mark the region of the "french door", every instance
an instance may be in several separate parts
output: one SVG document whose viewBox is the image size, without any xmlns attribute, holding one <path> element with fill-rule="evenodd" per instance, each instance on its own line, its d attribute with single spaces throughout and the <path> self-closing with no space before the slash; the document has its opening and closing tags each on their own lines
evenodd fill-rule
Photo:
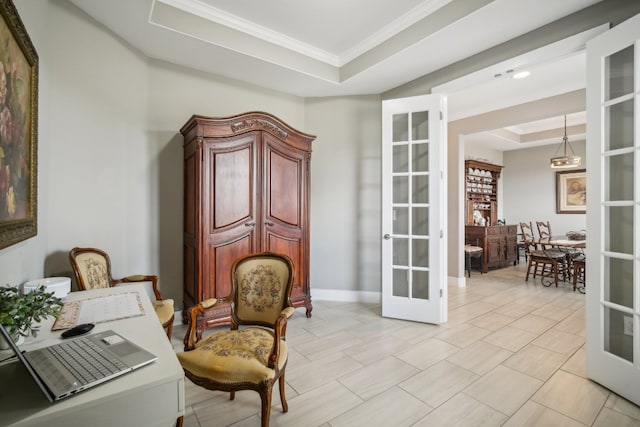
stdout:
<svg viewBox="0 0 640 427">
<path fill-rule="evenodd" d="M 428 95 L 383 101 L 382 110 L 382 297 L 382 316 L 438 324 L 446 321 L 446 248 L 442 230 L 446 230 L 445 218 L 445 175 L 442 169 L 446 153 L 445 100 L 441 95 Z"/>
<path fill-rule="evenodd" d="M 586 285 L 586 370 L 587 376 L 640 406 L 640 14 L 593 39 L 587 45 L 587 226 L 588 232 Z"/>
</svg>

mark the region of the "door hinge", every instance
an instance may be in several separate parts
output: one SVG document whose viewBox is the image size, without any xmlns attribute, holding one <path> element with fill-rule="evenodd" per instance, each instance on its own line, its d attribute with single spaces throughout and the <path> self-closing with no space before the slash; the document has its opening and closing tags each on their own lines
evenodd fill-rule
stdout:
<svg viewBox="0 0 640 427">
<path fill-rule="evenodd" d="M 443 238 L 443 230 L 440 230 L 440 238 Z"/>
<path fill-rule="evenodd" d="M 441 122 L 443 119 L 443 111 L 441 111 L 443 110 L 439 111 L 439 115 Z"/>
<path fill-rule="evenodd" d="M 443 296 L 443 291 L 444 290 L 440 289 L 440 298 L 444 297 Z"/>
</svg>

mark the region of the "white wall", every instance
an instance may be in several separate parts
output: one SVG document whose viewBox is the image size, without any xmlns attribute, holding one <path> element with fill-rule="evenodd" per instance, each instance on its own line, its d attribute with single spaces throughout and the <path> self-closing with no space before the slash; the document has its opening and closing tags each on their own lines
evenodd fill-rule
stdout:
<svg viewBox="0 0 640 427">
<path fill-rule="evenodd" d="M 325 298 L 343 299 L 358 298 L 353 292 L 381 292 L 380 252 L 381 246 L 381 104 L 379 96 L 364 96 L 343 98 L 309 98 L 306 103 L 306 131 L 318 135 L 313 147 L 312 161 L 311 226 L 311 277 L 312 289 L 340 290 L 331 294 L 315 292 Z"/>
<path fill-rule="evenodd" d="M 553 156 L 561 141 L 560 139 L 557 145 L 551 145 L 540 147 L 520 150 L 508 151 L 504 153 L 505 167 L 503 171 L 504 214 L 509 224 L 516 224 L 520 222 L 532 222 L 535 231 L 535 221 L 550 221 L 553 235 L 561 235 L 569 231 L 586 230 L 586 214 L 556 214 L 556 170 L 549 168 L 549 159 Z M 572 147 L 576 154 L 582 157 L 582 169 L 586 163 L 586 145 L 584 140 L 580 141 L 570 141 Z"/>
<path fill-rule="evenodd" d="M 142 273 L 160 274 L 160 286 L 165 296 L 174 298 L 179 309 L 182 304 L 182 142 L 179 129 L 192 114 L 215 115 L 230 115 L 252 110 L 266 110 L 304 131 L 304 100 L 154 61 L 149 61 L 69 3 L 56 1 L 18 2 L 20 14 L 40 56 L 38 220 L 38 236 L 0 251 L 1 279 L 8 284 L 18 284 L 37 277 L 71 274 L 67 255 L 72 246 L 95 246 L 107 250 L 112 258 L 114 276 Z"/>
<path fill-rule="evenodd" d="M 39 167 L 39 227 L 38 236 L 0 251 L 1 279 L 12 285 L 39 277 L 71 274 L 67 253 L 73 246 L 92 246 L 106 249 L 112 257 L 114 277 L 138 273 L 159 274 L 162 294 L 175 299 L 178 310 L 182 304 L 182 138 L 178 131 L 192 114 L 223 116 L 258 110 L 270 112 L 296 128 L 319 136 L 313 146 L 311 205 L 312 262 L 311 271 L 312 297 L 315 289 L 363 290 L 376 292 L 380 290 L 379 220 L 380 216 L 380 100 L 378 96 L 308 100 L 206 74 L 159 61 L 147 59 L 68 2 L 36 0 L 16 3 L 40 56 Z"/>
</svg>

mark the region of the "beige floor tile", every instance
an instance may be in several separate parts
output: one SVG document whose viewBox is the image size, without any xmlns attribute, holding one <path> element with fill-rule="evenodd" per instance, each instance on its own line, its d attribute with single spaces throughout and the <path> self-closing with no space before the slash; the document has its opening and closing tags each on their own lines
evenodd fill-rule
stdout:
<svg viewBox="0 0 640 427">
<path fill-rule="evenodd" d="M 511 351 L 515 353 L 539 335 L 506 325 L 505 327 L 488 335 L 483 338 L 483 341 L 493 344 Z"/>
<path fill-rule="evenodd" d="M 545 381 L 558 369 L 567 358 L 567 356 L 530 344 L 520 350 L 503 363 L 503 365 L 511 368 L 540 380 Z"/>
<path fill-rule="evenodd" d="M 492 312 L 483 315 L 470 320 L 467 322 L 475 326 L 492 331 L 495 331 L 513 322 L 513 318 L 511 317 Z"/>
<path fill-rule="evenodd" d="M 475 318 L 476 316 L 467 312 L 462 311 L 458 308 L 453 310 L 449 310 L 448 315 L 447 322 L 442 326 L 446 329 L 451 329 L 455 327 L 465 323 Z"/>
<path fill-rule="evenodd" d="M 476 317 L 489 312 L 498 307 L 499 305 L 481 301 L 477 301 L 472 303 L 464 305 L 458 308 L 462 312 L 468 313 L 474 317 Z"/>
<path fill-rule="evenodd" d="M 563 415 L 529 400 L 504 424 L 504 427 L 584 427 L 584 424 Z"/>
<path fill-rule="evenodd" d="M 608 397 L 609 392 L 595 383 L 581 377 L 559 370 L 547 381 L 533 397 L 532 400 L 554 410 L 581 422 L 588 425 L 591 425 Z"/>
<path fill-rule="evenodd" d="M 394 357 L 388 357 L 373 364 L 366 366 L 339 378 L 339 382 L 361 398 L 366 400 L 419 372 L 416 368 L 409 364 Z"/>
<path fill-rule="evenodd" d="M 609 427 L 613 426 L 618 427 L 638 427 L 640 424 L 639 420 L 628 416 L 624 414 L 617 412 L 608 408 L 603 408 L 601 412 L 598 415 L 592 427 Z"/>
<path fill-rule="evenodd" d="M 364 365 L 351 358 L 338 353 L 336 356 L 312 361 L 304 364 L 288 364 L 286 372 L 286 382 L 298 393 L 305 393 L 313 389 L 337 379 L 339 377 L 361 369 Z"/>
<path fill-rule="evenodd" d="M 579 349 L 563 364 L 561 369 L 568 372 L 586 378 L 586 355 L 584 346 Z"/>
<path fill-rule="evenodd" d="M 418 343 L 424 341 L 432 336 L 442 332 L 448 328 L 442 325 L 431 325 L 405 321 L 402 323 L 400 327 L 389 334 L 389 335 L 403 340 L 410 344 Z"/>
<path fill-rule="evenodd" d="M 558 322 L 544 317 L 538 316 L 531 314 L 522 317 L 510 324 L 510 326 L 527 331 L 533 333 L 540 334 L 544 332 L 554 326 Z"/>
<path fill-rule="evenodd" d="M 497 313 L 514 318 L 519 318 L 530 313 L 531 312 L 536 309 L 536 307 L 529 305 L 518 303 L 507 303 L 498 308 L 493 311 Z"/>
<path fill-rule="evenodd" d="M 291 399 L 287 399 L 288 405 L 288 413 L 281 412 L 281 408 L 278 404 L 272 408 L 271 417 L 271 425 L 281 427 L 318 426 L 329 421 L 332 418 L 339 414 L 349 411 L 362 403 L 361 399 L 342 385 L 335 381 L 332 382 Z M 211 425 L 225 425 L 223 424 L 208 424 Z"/>
<path fill-rule="evenodd" d="M 412 426 L 417 421 L 431 411 L 431 407 L 398 387 L 392 387 L 391 389 L 368 400 L 348 411 L 329 421 L 330 427 L 355 427 L 386 426 Z"/>
<path fill-rule="evenodd" d="M 549 350 L 568 355 L 572 353 L 584 344 L 584 338 L 579 336 L 556 330 L 552 328 L 531 342 L 533 344 L 545 348 Z"/>
<path fill-rule="evenodd" d="M 367 365 L 407 349 L 412 349 L 414 345 L 395 337 L 389 335 L 377 339 L 369 338 L 362 343 L 349 347 L 345 348 L 342 352 L 362 364 Z"/>
<path fill-rule="evenodd" d="M 327 319 L 320 319 L 316 317 L 313 317 L 309 319 L 303 319 L 308 321 L 304 326 L 305 329 L 318 337 L 322 337 L 334 335 L 346 330 L 360 326 L 362 323 L 356 319 L 349 317 L 345 317 L 346 313 L 342 313 L 338 311 L 336 316 L 334 315 Z"/>
<path fill-rule="evenodd" d="M 458 394 L 425 417 L 414 425 L 416 427 L 440 427 L 461 426 L 470 427 L 481 426 L 485 427 L 502 425 L 507 418 L 505 415 L 463 394 Z"/>
<path fill-rule="evenodd" d="M 584 337 L 586 328 L 585 309 L 579 309 L 574 312 L 570 315 L 557 324 L 554 328 L 561 331 Z"/>
<path fill-rule="evenodd" d="M 453 355 L 447 358 L 448 361 L 473 372 L 479 375 L 485 374 L 508 358 L 514 353 L 505 349 L 483 341 L 478 341 L 461 350 Z"/>
<path fill-rule="evenodd" d="M 206 401 L 193 405 L 195 415 L 202 426 L 211 426 L 215 425 L 226 426 L 230 425 L 240 420 L 259 415 L 261 411 L 261 401 L 258 393 L 250 389 L 245 391 L 237 392 L 234 400 L 229 400 L 229 393 L 218 392 L 217 396 Z M 273 400 L 279 401 L 279 396 L 273 396 Z M 279 411 L 272 407 L 272 413 Z"/>
<path fill-rule="evenodd" d="M 543 306 L 532 312 L 532 314 L 538 316 L 548 318 L 557 321 L 561 321 L 575 311 L 574 309 L 567 308 L 552 304 L 548 304 Z"/>
<path fill-rule="evenodd" d="M 448 343 L 437 338 L 431 338 L 423 342 L 414 346 L 408 350 L 402 350 L 396 353 L 396 357 L 414 366 L 419 369 L 423 370 L 436 363 L 460 351 L 460 347 Z"/>
<path fill-rule="evenodd" d="M 193 409 L 190 405 L 185 408 L 185 414 L 183 420 L 183 427 L 200 427 L 200 425 Z"/>
<path fill-rule="evenodd" d="M 479 376 L 469 371 L 447 361 L 442 361 L 415 375 L 409 379 L 399 384 L 400 387 L 431 406 L 436 407 L 447 401 L 450 398 L 476 380 Z"/>
<path fill-rule="evenodd" d="M 363 343 L 363 341 L 353 335 L 343 332 L 339 332 L 335 334 L 327 336 L 317 337 L 315 340 L 295 345 L 295 349 L 303 355 L 311 360 L 316 359 L 321 359 L 325 357 L 329 354 L 334 354 L 343 349 L 359 344 Z"/>
<path fill-rule="evenodd" d="M 459 347 L 465 347 L 491 333 L 491 331 L 481 328 L 475 326 L 467 323 L 463 323 L 434 336 L 437 338 Z"/>
<path fill-rule="evenodd" d="M 503 366 L 498 366 L 491 371 L 476 382 L 464 390 L 465 394 L 507 415 L 513 415 L 540 387 L 543 383 L 540 381 L 517 371 Z"/>
<path fill-rule="evenodd" d="M 614 393 L 610 393 L 609 397 L 606 402 L 605 407 L 615 410 L 616 412 L 620 412 L 637 420 L 640 421 L 640 407 L 621 397 Z"/>
</svg>

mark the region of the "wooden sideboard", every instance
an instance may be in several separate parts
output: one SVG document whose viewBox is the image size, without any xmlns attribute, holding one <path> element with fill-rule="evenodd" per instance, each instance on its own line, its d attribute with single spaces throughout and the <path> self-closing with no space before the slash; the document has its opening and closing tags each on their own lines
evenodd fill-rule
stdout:
<svg viewBox="0 0 640 427">
<path fill-rule="evenodd" d="M 503 267 L 517 262 L 518 251 L 517 248 L 517 225 L 493 226 L 473 226 L 467 225 L 465 228 L 465 243 L 475 245 L 482 247 L 484 251 L 482 271 L 487 274 L 489 267 Z"/>
</svg>

